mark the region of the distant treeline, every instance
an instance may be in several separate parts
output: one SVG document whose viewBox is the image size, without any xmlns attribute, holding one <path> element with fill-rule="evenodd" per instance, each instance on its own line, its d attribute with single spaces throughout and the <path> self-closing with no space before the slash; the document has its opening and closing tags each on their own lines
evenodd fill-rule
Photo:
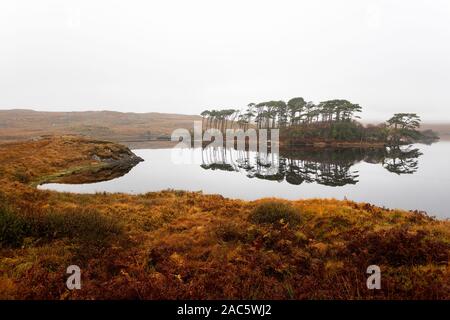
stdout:
<svg viewBox="0 0 450 320">
<path fill-rule="evenodd" d="M 258 129 L 280 129 L 280 136 L 283 142 L 299 143 L 313 141 L 332 141 L 380 143 L 407 143 L 422 140 L 434 140 L 438 138 L 436 134 L 429 130 L 425 132 L 419 132 L 421 119 L 416 113 L 398 113 L 382 124 L 364 126 L 355 119 L 361 118 L 357 115 L 362 111 L 362 107 L 347 100 L 336 99 L 324 101 L 316 104 L 301 97 L 291 98 L 287 103 L 282 100 L 248 104 L 246 108 L 240 109 L 216 109 L 206 110 L 201 113 L 204 130 L 214 128 L 224 132 L 229 128 L 246 130 L 251 127 Z"/>
</svg>

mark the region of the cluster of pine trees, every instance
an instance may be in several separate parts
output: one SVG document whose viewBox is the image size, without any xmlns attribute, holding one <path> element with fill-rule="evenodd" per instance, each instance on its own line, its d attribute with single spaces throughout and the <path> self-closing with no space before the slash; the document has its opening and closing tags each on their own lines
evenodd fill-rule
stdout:
<svg viewBox="0 0 450 320">
<path fill-rule="evenodd" d="M 216 109 L 206 110 L 202 112 L 204 130 L 214 128 L 224 132 L 229 128 L 246 130 L 251 127 L 258 129 L 280 129 L 282 139 L 298 142 L 302 140 L 320 140 L 372 142 L 391 142 L 395 143 L 412 142 L 422 139 L 423 134 L 418 131 L 420 124 L 420 117 L 413 113 L 398 113 L 384 123 L 374 126 L 370 125 L 364 126 L 355 120 L 361 118 L 357 115 L 363 110 L 360 105 L 341 99 L 328 100 L 316 104 L 301 97 L 295 97 L 286 102 L 282 100 L 252 103 L 241 109 Z"/>
<path fill-rule="evenodd" d="M 297 97 L 289 100 L 287 103 L 283 100 L 248 104 L 246 108 L 242 110 L 237 109 L 209 110 L 205 110 L 201 114 L 205 121 L 205 129 L 212 128 L 223 129 L 239 127 L 245 129 L 252 123 L 259 129 L 266 128 L 282 128 L 302 124 L 310 124 L 322 122 L 328 123 L 352 120 L 362 109 L 358 104 L 354 104 L 346 100 L 329 100 L 316 104 L 310 101 L 308 102 L 301 97 Z"/>
</svg>

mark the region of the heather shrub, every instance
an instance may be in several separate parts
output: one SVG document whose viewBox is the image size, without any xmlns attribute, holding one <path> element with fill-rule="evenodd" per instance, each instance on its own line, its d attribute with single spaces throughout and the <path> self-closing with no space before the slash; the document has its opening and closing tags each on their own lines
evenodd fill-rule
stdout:
<svg viewBox="0 0 450 320">
<path fill-rule="evenodd" d="M 14 174 L 14 176 L 15 180 L 21 183 L 28 184 L 31 180 L 31 176 L 29 172 L 23 168 L 19 168 L 21 169 L 16 170 Z"/>
<path fill-rule="evenodd" d="M 220 224 L 214 229 L 216 234 L 219 239 L 225 242 L 239 241 L 245 241 L 249 235 L 246 230 L 243 230 L 241 225 L 235 222 L 224 222 Z"/>
<path fill-rule="evenodd" d="M 13 213 L 9 208 L 0 205 L 0 247 L 10 246 L 14 247 L 22 245 L 23 240 L 29 232 L 29 226 L 24 218 Z"/>
<path fill-rule="evenodd" d="M 102 244 L 106 242 L 109 237 L 120 234 L 122 230 L 120 226 L 116 221 L 93 210 L 82 210 L 78 211 L 72 210 L 67 210 L 63 212 L 49 212 L 40 223 L 35 224 L 36 235 L 47 239 L 58 238 L 71 238 L 81 242 L 95 244 Z"/>
<path fill-rule="evenodd" d="M 398 267 L 403 266 L 411 266 L 426 265 L 431 263 L 440 264 L 447 264 L 449 259 L 450 245 L 447 243 L 445 238 L 441 239 L 436 236 L 431 236 L 429 232 L 424 230 L 413 231 L 404 227 L 395 227 L 389 230 L 384 230 L 355 235 L 348 245 L 346 255 L 350 255 L 355 256 L 365 264 L 384 264 Z"/>
<path fill-rule="evenodd" d="M 294 226 L 300 224 L 301 218 L 299 212 L 291 205 L 285 202 L 276 200 L 272 200 L 270 201 L 265 201 L 257 205 L 253 210 L 250 216 L 251 222 L 259 224 L 274 224 L 282 221 L 289 224 Z"/>
<path fill-rule="evenodd" d="M 25 215 L 14 211 L 5 206 L 0 206 L 0 246 L 5 247 L 17 247 L 22 245 L 24 239 L 29 237 L 37 239 L 49 241 L 59 239 L 68 238 L 75 242 L 87 244 L 103 245 L 110 236 L 118 236 L 122 231 L 121 226 L 114 220 L 91 210 L 82 210 L 78 211 L 65 209 L 63 212 L 37 212 Z"/>
</svg>

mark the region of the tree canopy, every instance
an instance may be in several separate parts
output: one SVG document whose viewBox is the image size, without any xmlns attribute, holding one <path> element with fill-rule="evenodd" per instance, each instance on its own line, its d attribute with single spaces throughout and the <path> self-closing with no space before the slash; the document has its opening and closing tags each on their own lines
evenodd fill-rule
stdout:
<svg viewBox="0 0 450 320">
<path fill-rule="evenodd" d="M 311 102 L 307 102 L 303 97 L 295 97 L 286 102 L 282 100 L 274 100 L 248 104 L 244 110 L 232 109 L 214 110 L 205 110 L 200 114 L 205 118 L 209 119 L 207 126 L 218 128 L 222 127 L 224 122 L 236 120 L 239 127 L 247 128 L 250 123 L 255 123 L 258 128 L 279 128 L 303 124 L 310 124 L 322 122 L 331 122 L 350 121 L 355 118 L 360 118 L 355 114 L 361 112 L 361 107 L 346 100 L 340 100 L 338 99 L 325 101 L 318 104 Z"/>
</svg>

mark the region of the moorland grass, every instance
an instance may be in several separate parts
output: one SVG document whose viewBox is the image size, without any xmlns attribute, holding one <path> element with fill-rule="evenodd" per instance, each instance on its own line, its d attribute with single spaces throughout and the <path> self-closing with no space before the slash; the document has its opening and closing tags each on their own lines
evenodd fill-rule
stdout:
<svg viewBox="0 0 450 320">
<path fill-rule="evenodd" d="M 33 180 L 76 166 L 90 165 L 89 156 L 94 148 L 110 148 L 111 144 L 102 144 L 69 137 L 0 147 L 0 206 L 0 298 L 39 299 L 450 299 L 450 222 L 433 219 L 423 213 L 384 209 L 369 204 L 327 199 L 288 201 L 273 199 L 247 201 L 228 199 L 218 195 L 205 195 L 198 192 L 165 191 L 136 195 L 102 193 L 86 195 L 37 190 L 28 184 L 17 180 L 14 174 L 17 168 L 24 168 Z M 78 264 L 83 270 L 82 290 L 68 291 L 65 287 L 66 267 L 72 264 Z M 381 290 L 367 290 L 367 267 L 372 264 L 379 265 L 382 273 Z"/>
</svg>

